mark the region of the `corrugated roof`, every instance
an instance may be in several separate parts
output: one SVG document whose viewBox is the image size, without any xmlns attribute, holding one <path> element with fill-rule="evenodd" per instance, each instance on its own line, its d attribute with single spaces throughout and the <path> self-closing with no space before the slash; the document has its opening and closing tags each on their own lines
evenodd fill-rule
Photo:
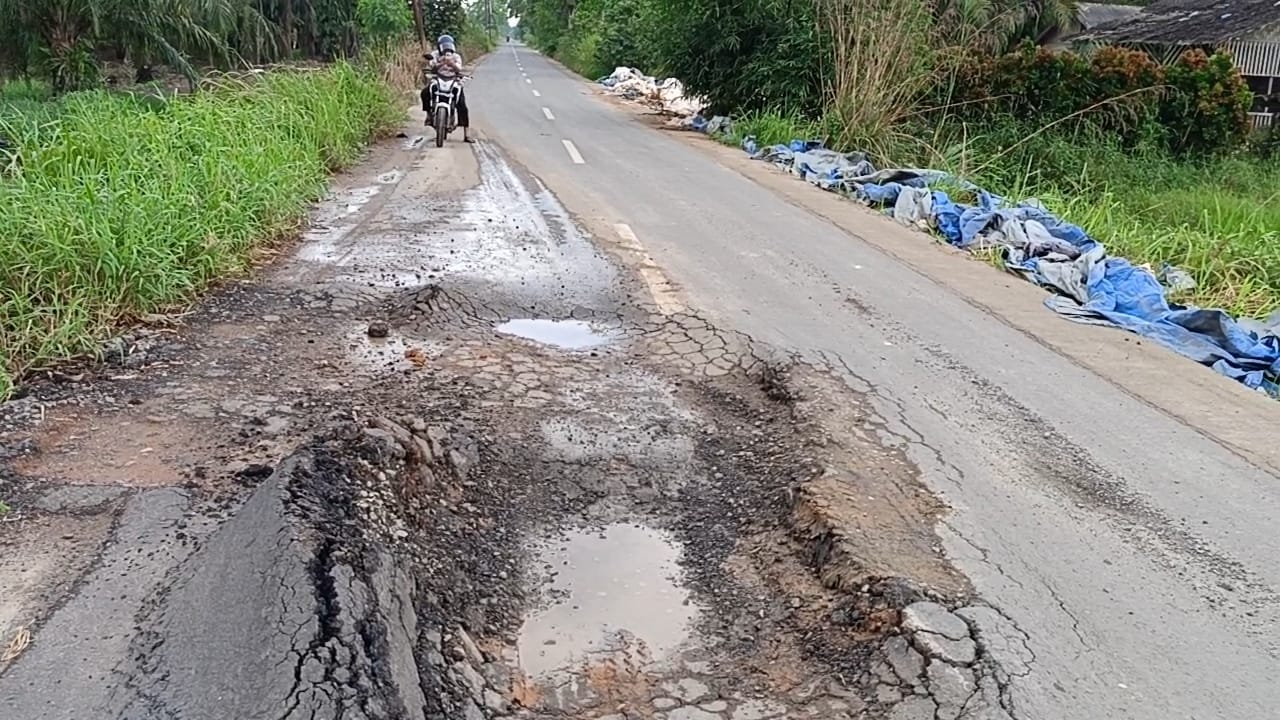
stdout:
<svg viewBox="0 0 1280 720">
<path fill-rule="evenodd" d="M 1158 0 L 1128 19 L 1109 22 L 1081 35 L 1080 39 L 1117 43 L 1125 42 L 1134 43 L 1187 44 L 1218 43 L 1241 39 L 1280 24 L 1280 0 Z"/>
<path fill-rule="evenodd" d="M 1137 14 L 1143 9 L 1139 6 L 1081 2 L 1077 4 L 1077 16 L 1081 29 L 1088 30 L 1104 25 L 1118 22 L 1129 18 Z"/>
</svg>

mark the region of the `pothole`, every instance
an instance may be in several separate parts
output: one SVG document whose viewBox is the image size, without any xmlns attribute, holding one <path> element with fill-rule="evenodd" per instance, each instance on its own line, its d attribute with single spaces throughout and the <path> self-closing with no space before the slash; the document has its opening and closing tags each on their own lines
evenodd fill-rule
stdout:
<svg viewBox="0 0 1280 720">
<path fill-rule="evenodd" d="M 580 320 L 518 319 L 512 319 L 495 327 L 499 333 L 515 336 L 541 344 L 567 350 L 589 350 L 615 342 L 621 336 L 617 330 L 602 328 Z"/>
<path fill-rule="evenodd" d="M 681 548 L 667 533 L 634 523 L 616 523 L 599 530 L 576 530 L 540 549 L 535 562 L 546 569 L 551 604 L 528 617 L 516 640 L 521 672 L 539 682 L 574 673 L 594 655 L 613 652 L 624 645 L 637 649 L 645 664 L 660 663 L 671 658 L 689 638 L 699 611 L 682 585 L 678 566 Z"/>
<path fill-rule="evenodd" d="M 362 325 L 351 329 L 344 336 L 344 346 L 348 355 L 358 364 L 370 370 L 381 371 L 398 371 L 414 369 L 439 358 L 444 350 L 440 345 L 423 341 L 409 339 L 402 336 L 394 335 L 387 337 L 370 337 L 366 327 Z"/>
<path fill-rule="evenodd" d="M 623 458 L 634 467 L 660 471 L 673 480 L 679 477 L 674 468 L 688 467 L 694 462 L 695 444 L 690 437 L 668 430 L 672 420 L 667 418 L 650 424 L 620 422 L 597 413 L 585 418 L 563 417 L 549 417 L 539 423 L 539 429 L 546 444 L 549 456 L 562 461 L 579 464 L 604 463 L 616 458 Z"/>
</svg>

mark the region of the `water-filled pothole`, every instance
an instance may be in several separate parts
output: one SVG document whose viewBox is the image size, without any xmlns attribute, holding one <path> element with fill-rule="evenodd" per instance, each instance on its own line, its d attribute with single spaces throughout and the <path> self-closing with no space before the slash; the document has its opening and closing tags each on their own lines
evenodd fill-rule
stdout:
<svg viewBox="0 0 1280 720">
<path fill-rule="evenodd" d="M 682 549 L 665 533 L 637 524 L 619 523 L 597 530 L 576 530 L 540 549 L 536 561 L 547 570 L 551 604 L 530 616 L 522 627 L 517 640 L 520 668 L 527 677 L 543 680 L 574 669 L 594 654 L 609 652 L 632 639 L 643 649 L 645 662 L 661 662 L 673 656 L 690 636 L 698 610 L 681 584 L 677 563 Z"/>
<path fill-rule="evenodd" d="M 542 344 L 568 350 L 587 350 L 609 344 L 618 338 L 618 331 L 598 327 L 584 321 L 575 320 L 521 319 L 514 319 L 496 326 L 498 332 L 523 338 Z"/>
</svg>

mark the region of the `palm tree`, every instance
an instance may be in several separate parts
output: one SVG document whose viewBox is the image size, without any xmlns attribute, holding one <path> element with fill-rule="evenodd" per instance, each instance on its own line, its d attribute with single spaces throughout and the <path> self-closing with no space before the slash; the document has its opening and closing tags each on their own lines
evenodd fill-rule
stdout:
<svg viewBox="0 0 1280 720">
<path fill-rule="evenodd" d="M 118 51 L 138 66 L 161 62 L 193 79 L 197 73 L 191 58 L 218 64 L 233 64 L 246 56 L 258 60 L 276 56 L 282 43 L 280 28 L 268 15 L 261 0 L 0 0 L 0 37 L 9 40 L 9 63 L 24 71 L 35 68 L 47 75 L 60 92 L 96 83 L 98 53 L 111 48 Z M 293 0 L 282 0 L 291 7 Z"/>
<path fill-rule="evenodd" d="M 990 53 L 1004 52 L 1024 40 L 1039 40 L 1048 30 L 1075 19 L 1078 15 L 1077 0 L 938 0 L 934 10 L 938 21 L 937 26 L 945 35 L 950 44 Z"/>
</svg>

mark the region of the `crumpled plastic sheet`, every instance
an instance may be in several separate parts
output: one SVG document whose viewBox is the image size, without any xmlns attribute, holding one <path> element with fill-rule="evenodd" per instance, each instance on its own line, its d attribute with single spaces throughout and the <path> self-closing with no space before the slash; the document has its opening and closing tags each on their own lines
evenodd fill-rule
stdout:
<svg viewBox="0 0 1280 720">
<path fill-rule="evenodd" d="M 1053 292 L 1044 305 L 1072 321 L 1121 328 L 1155 341 L 1249 387 L 1280 396 L 1280 310 L 1265 320 L 1235 319 L 1223 311 L 1181 306 L 1168 301 L 1168 292 L 1194 288 L 1194 280 L 1184 270 L 1165 265 L 1157 272 L 1111 255 L 1082 228 L 1057 217 L 1036 200 L 1012 202 L 940 171 L 925 169 L 877 169 L 860 153 L 842 154 L 823 148 L 820 141 L 794 140 L 788 145 L 761 147 L 749 137 L 742 146 L 754 158 L 774 164 L 825 189 L 854 197 L 885 212 L 900 222 L 936 232 L 953 246 L 969 250 L 998 250 L 1008 270 Z M 972 196 L 972 202 L 957 202 L 940 184 Z"/>
<path fill-rule="evenodd" d="M 659 80 L 634 68 L 618 67 L 609 75 L 597 80 L 606 92 L 626 99 L 645 103 L 681 118 L 692 118 L 707 104 L 699 98 L 686 96 L 683 85 L 680 80 L 673 78 Z"/>
</svg>

